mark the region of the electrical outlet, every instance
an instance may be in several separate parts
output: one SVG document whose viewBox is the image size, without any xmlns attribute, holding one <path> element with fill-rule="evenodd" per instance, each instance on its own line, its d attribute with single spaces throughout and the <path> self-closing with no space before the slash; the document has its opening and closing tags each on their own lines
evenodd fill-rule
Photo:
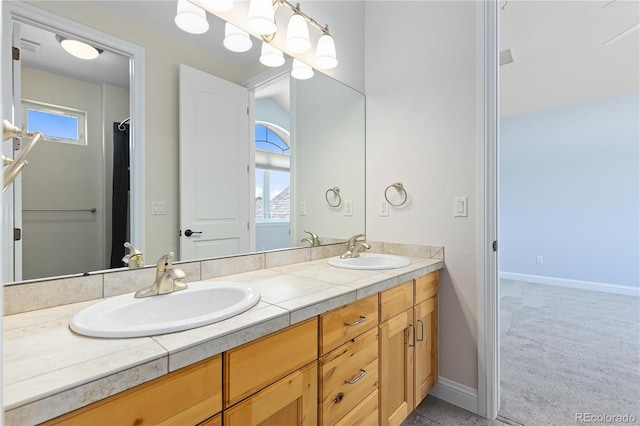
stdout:
<svg viewBox="0 0 640 426">
<path fill-rule="evenodd" d="M 388 202 L 384 199 L 380 199 L 379 202 L 379 209 L 378 207 L 380 217 L 388 217 L 389 215 L 389 207 Z"/>
<path fill-rule="evenodd" d="M 543 264 L 543 257 L 541 256 L 536 256 L 536 264 L 540 264 L 539 265 Z"/>
<path fill-rule="evenodd" d="M 352 200 L 345 200 L 345 216 L 351 216 L 353 215 L 353 211 Z"/>
</svg>

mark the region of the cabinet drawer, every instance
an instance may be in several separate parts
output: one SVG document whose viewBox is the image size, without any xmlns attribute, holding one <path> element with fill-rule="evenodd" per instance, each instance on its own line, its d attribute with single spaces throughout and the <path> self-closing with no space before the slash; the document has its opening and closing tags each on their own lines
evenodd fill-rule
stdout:
<svg viewBox="0 0 640 426">
<path fill-rule="evenodd" d="M 324 354 L 378 324 L 378 296 L 374 295 L 363 299 L 359 300 L 351 304 L 326 313 L 320 316 L 320 353 Z"/>
<path fill-rule="evenodd" d="M 336 426 L 373 426 L 378 424 L 378 390 L 375 390 L 361 402 L 351 411 L 344 417 L 336 423 Z"/>
<path fill-rule="evenodd" d="M 436 271 L 420 277 L 415 280 L 415 304 L 419 303 L 438 294 L 439 286 L 439 271 Z"/>
<path fill-rule="evenodd" d="M 226 352 L 224 361 L 225 381 L 225 407 L 232 405 L 246 397 L 305 365 L 317 358 L 317 319 L 316 317 Z"/>
<path fill-rule="evenodd" d="M 222 409 L 222 357 L 219 355 L 202 362 L 179 370 L 139 386 L 45 423 L 47 425 L 108 425 L 125 424 L 129 425 L 144 424 L 154 425 L 173 424 L 197 424 L 211 417 Z"/>
<path fill-rule="evenodd" d="M 412 307 L 413 305 L 413 281 L 410 281 L 380 293 L 380 321 L 383 322 L 403 311 Z"/>
<path fill-rule="evenodd" d="M 320 416 L 322 425 L 332 425 L 342 418 L 369 394 L 377 388 L 378 376 L 378 331 L 376 327 L 320 358 L 320 395 L 321 399 Z"/>
</svg>

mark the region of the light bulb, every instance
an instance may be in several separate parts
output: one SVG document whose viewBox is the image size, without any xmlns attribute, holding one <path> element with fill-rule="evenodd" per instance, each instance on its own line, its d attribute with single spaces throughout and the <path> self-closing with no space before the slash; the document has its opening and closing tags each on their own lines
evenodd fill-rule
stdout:
<svg viewBox="0 0 640 426">
<path fill-rule="evenodd" d="M 276 26 L 274 20 L 274 9 L 271 0 L 250 0 L 249 7 L 248 19 L 247 23 L 250 29 L 261 35 L 268 35 L 276 32 Z"/>
<path fill-rule="evenodd" d="M 249 50 L 252 46 L 252 42 L 249 34 L 242 30 L 227 22 L 225 25 L 225 37 L 223 41 L 223 45 L 229 50 L 235 52 L 244 52 Z"/>
<path fill-rule="evenodd" d="M 175 17 L 175 24 L 181 29 L 186 32 L 194 34 L 200 34 L 205 33 L 210 28 L 206 18 L 206 12 L 201 8 L 191 3 L 187 0 L 178 0 L 177 7 L 177 13 Z"/>
<path fill-rule="evenodd" d="M 88 44 L 78 40 L 68 39 L 63 38 L 57 35 L 56 38 L 59 42 L 62 48 L 70 54 L 75 57 L 80 59 L 89 60 L 97 58 L 102 51 L 103 50 L 99 50 Z"/>
<path fill-rule="evenodd" d="M 292 77 L 300 80 L 304 80 L 312 78 L 314 74 L 313 68 L 302 62 L 294 58 L 292 66 L 291 75 Z"/>
<path fill-rule="evenodd" d="M 283 52 L 265 42 L 263 42 L 261 50 L 260 62 L 264 65 L 270 67 L 279 67 L 285 63 Z"/>
<path fill-rule="evenodd" d="M 309 38 L 309 33 L 307 23 L 304 17 L 298 13 L 292 15 L 288 22 L 286 46 L 292 53 L 305 53 L 311 46 Z"/>
<path fill-rule="evenodd" d="M 338 63 L 336 57 L 335 43 L 332 37 L 328 33 L 324 33 L 319 39 L 317 43 L 316 50 L 315 63 L 316 67 L 324 69 L 331 69 L 336 67 Z"/>
</svg>

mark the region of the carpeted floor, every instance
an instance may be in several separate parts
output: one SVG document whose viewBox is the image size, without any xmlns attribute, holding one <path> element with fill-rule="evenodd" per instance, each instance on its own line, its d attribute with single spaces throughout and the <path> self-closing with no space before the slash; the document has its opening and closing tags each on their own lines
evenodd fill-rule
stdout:
<svg viewBox="0 0 640 426">
<path fill-rule="evenodd" d="M 640 298 L 627 296 L 507 280 L 501 280 L 501 321 L 501 406 L 499 417 L 510 423 L 526 425 L 574 425 L 584 423 L 617 424 L 640 424 Z"/>
</svg>

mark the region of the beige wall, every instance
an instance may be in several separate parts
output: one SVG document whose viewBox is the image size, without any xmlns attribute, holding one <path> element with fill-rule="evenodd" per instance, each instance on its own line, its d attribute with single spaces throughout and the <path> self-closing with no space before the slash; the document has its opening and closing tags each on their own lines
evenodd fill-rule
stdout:
<svg viewBox="0 0 640 426">
<path fill-rule="evenodd" d="M 23 66 L 22 71 L 22 98 L 86 111 L 86 145 L 82 146 L 41 140 L 29 154 L 29 165 L 22 173 L 23 209 L 97 209 L 95 213 L 66 211 L 62 212 L 49 211 L 23 212 L 23 279 L 28 279 L 97 270 L 105 267 L 102 261 L 103 249 L 103 192 L 104 168 L 102 158 L 103 145 L 102 124 L 102 94 L 100 85 L 94 84 Z"/>
<path fill-rule="evenodd" d="M 365 2 L 366 45 L 365 54 L 365 73 L 367 104 L 367 237 L 376 240 L 407 243 L 441 245 L 445 247 L 446 269 L 441 272 L 440 304 L 440 376 L 477 389 L 477 329 L 476 222 L 477 209 L 476 100 L 476 2 L 429 2 L 404 2 L 401 8 L 392 2 Z M 378 217 L 375 201 L 382 198 L 385 187 L 394 182 L 402 182 L 409 195 L 409 205 L 400 209 L 391 208 L 389 217 Z M 469 196 L 469 218 L 452 217 L 454 196 Z"/>
</svg>

